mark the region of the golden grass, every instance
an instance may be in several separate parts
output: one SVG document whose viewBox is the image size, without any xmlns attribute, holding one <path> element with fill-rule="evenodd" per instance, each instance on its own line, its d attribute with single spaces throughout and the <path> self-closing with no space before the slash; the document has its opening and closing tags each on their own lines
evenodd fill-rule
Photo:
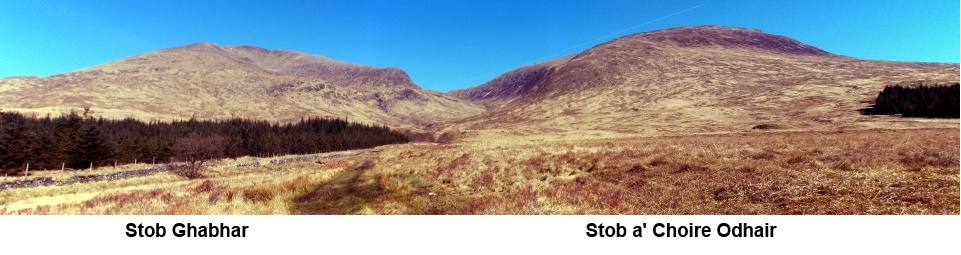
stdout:
<svg viewBox="0 0 961 255">
<path fill-rule="evenodd" d="M 544 142 L 460 143 L 429 147 L 397 146 L 383 152 L 376 162 L 377 167 L 368 170 L 355 181 L 356 185 L 379 192 L 353 196 L 363 202 L 350 210 L 318 212 L 401 214 L 957 214 L 959 210 L 958 130 L 954 129 L 929 130 L 882 130 L 815 132 L 758 132 L 734 134 Z"/>
<path fill-rule="evenodd" d="M 7 190 L 0 192 L 0 214 L 434 214 L 959 214 L 959 133 L 957 129 L 898 130 L 758 132 L 667 137 L 630 137 L 571 140 L 519 140 L 512 136 L 480 142 L 476 138 L 440 145 L 422 143 L 384 146 L 380 152 L 339 159 L 322 164 L 307 162 L 259 168 L 234 168 L 229 160 L 210 168 L 204 179 L 190 180 L 167 173 L 115 181 Z"/>
<path fill-rule="evenodd" d="M 67 185 L 5 190 L 0 193 L 0 214 L 290 214 L 293 197 L 308 192 L 314 183 L 318 183 L 343 170 L 346 163 L 340 163 L 336 160 L 325 165 L 309 162 L 294 163 L 281 166 L 269 166 L 257 168 L 236 168 L 226 162 L 211 167 L 205 172 L 206 178 L 192 180 L 170 173 L 161 173 L 149 176 L 103 182 L 95 182 Z M 249 162 L 249 158 L 238 161 Z"/>
</svg>

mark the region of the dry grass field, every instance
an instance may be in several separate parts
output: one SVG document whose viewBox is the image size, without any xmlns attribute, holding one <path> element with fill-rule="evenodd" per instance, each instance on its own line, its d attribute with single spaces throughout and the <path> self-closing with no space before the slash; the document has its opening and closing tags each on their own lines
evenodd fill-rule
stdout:
<svg viewBox="0 0 961 255">
<path fill-rule="evenodd" d="M 148 176 L 117 180 L 73 184 L 62 186 L 49 186 L 6 190 L 0 191 L 0 214 L 205 214 L 291 214 L 290 203 L 295 196 L 308 192 L 317 183 L 325 182 L 354 163 L 349 159 L 334 160 L 322 165 L 315 162 L 301 162 L 275 166 L 265 166 L 269 159 L 244 157 L 236 160 L 225 160 L 213 163 L 204 173 L 205 178 L 192 180 L 167 172 Z M 261 161 L 263 166 L 256 168 L 235 168 L 233 162 L 250 162 Z M 47 175 L 59 179 L 70 178 L 74 173 L 61 174 L 57 171 Z M 94 169 L 93 174 L 108 174 L 115 171 L 110 168 Z M 33 171 L 30 176 L 43 175 L 42 171 Z M 86 169 L 77 174 L 89 174 Z"/>
<path fill-rule="evenodd" d="M 959 214 L 959 131 L 955 129 L 850 130 L 840 131 L 763 131 L 685 136 L 592 138 L 552 140 L 493 135 L 456 140 L 447 144 L 418 143 L 386 146 L 369 153 L 323 163 L 305 162 L 255 168 L 235 168 L 231 159 L 214 164 L 203 179 L 191 180 L 167 173 L 114 181 L 6 190 L 0 191 L 0 214 Z M 260 160 L 247 158 L 235 162 Z"/>
</svg>

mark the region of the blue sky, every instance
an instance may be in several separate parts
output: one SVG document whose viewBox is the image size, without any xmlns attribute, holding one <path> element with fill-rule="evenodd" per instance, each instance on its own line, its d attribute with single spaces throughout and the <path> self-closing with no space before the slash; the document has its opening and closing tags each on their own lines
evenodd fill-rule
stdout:
<svg viewBox="0 0 961 255">
<path fill-rule="evenodd" d="M 303 52 L 355 63 L 382 67 L 395 66 L 404 69 L 420 87 L 440 91 L 475 86 L 514 68 L 584 50 L 600 43 L 629 34 L 671 27 L 710 24 L 761 29 L 765 32 L 788 36 L 836 54 L 878 60 L 940 62 L 959 63 L 959 2 L 939 0 L 913 1 L 891 0 L 863 1 L 577 1 L 362 1 L 168 1 L 5 1 L 0 9 L 0 77 L 19 75 L 47 76 L 97 65 L 128 56 L 198 42 L 212 42 L 223 46 L 246 45 Z"/>
</svg>

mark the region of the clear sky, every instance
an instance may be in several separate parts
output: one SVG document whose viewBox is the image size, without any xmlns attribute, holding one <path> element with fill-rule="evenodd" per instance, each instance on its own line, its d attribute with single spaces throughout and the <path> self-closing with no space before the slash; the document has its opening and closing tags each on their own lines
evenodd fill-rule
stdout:
<svg viewBox="0 0 961 255">
<path fill-rule="evenodd" d="M 210 42 L 224 46 L 247 45 L 309 53 L 349 62 L 382 67 L 393 66 L 404 69 L 423 88 L 440 91 L 477 85 L 515 68 L 583 50 L 603 42 L 629 34 L 671 27 L 709 24 L 753 28 L 794 38 L 833 53 L 863 59 L 959 63 L 959 0 L 783 1 L 704 0 L 700 1 L 533 1 L 511 0 L 363 1 L 179 1 L 10 1 L 4 0 L 0 9 L 0 77 L 19 75 L 47 76 L 97 65 L 128 56 L 198 42 Z"/>
</svg>

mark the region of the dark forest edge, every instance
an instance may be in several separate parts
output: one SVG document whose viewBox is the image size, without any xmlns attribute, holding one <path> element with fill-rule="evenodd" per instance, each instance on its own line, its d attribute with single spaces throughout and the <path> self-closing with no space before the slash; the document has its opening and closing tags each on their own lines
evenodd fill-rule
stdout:
<svg viewBox="0 0 961 255">
<path fill-rule="evenodd" d="M 878 115 L 890 115 L 899 114 L 905 117 L 953 118 L 959 118 L 959 83 L 952 84 L 939 84 L 931 85 L 919 84 L 915 86 L 890 85 L 885 87 L 875 100 L 875 105 L 869 108 L 863 109 L 860 111 L 865 114 Z"/>
<path fill-rule="evenodd" d="M 293 123 L 282 124 L 265 121 L 244 119 L 212 120 L 192 120 L 165 122 L 154 121 L 147 123 L 134 119 L 113 120 L 90 117 L 90 110 L 86 108 L 84 112 L 72 111 L 59 117 L 29 117 L 13 112 L 0 112 L 0 169 L 22 172 L 24 166 L 29 163 L 31 169 L 60 169 L 64 163 L 71 169 L 84 169 L 92 165 L 96 167 L 121 163 L 164 163 L 174 161 L 192 162 L 211 159 L 294 154 L 307 154 L 369 148 L 389 144 L 405 143 L 409 141 L 406 136 L 387 127 L 350 123 L 342 119 L 322 118 L 309 118 Z"/>
</svg>

